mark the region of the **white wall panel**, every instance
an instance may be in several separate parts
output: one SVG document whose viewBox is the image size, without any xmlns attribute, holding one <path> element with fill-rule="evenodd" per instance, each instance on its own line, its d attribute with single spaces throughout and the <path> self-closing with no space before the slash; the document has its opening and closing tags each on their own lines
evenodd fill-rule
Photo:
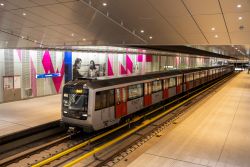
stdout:
<svg viewBox="0 0 250 167">
<path fill-rule="evenodd" d="M 4 59 L 4 50 L 2 49 L 0 49 L 0 102 L 3 102 L 3 78 L 5 71 L 5 65 L 4 62 L 5 64 Z"/>
</svg>

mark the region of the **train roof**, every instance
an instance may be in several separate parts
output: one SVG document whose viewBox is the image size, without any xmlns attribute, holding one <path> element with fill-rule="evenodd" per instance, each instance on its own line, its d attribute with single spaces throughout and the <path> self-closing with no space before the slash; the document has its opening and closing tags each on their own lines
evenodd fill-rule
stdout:
<svg viewBox="0 0 250 167">
<path fill-rule="evenodd" d="M 79 80 L 71 81 L 64 85 L 67 86 L 82 86 L 86 85 L 88 87 L 95 89 L 112 86 L 116 85 L 129 83 L 131 82 L 135 82 L 152 79 L 156 78 L 160 78 L 164 77 L 177 75 L 185 73 L 195 72 L 197 71 L 209 69 L 213 68 L 217 68 L 219 67 L 217 66 L 215 67 L 210 67 L 196 68 L 190 69 L 174 70 L 158 72 L 152 72 L 138 75 L 122 76 L 113 78 L 107 77 L 101 77 L 93 79 L 89 78 L 79 78 Z M 218 66 L 220 67 L 224 67 L 222 66 Z"/>
</svg>

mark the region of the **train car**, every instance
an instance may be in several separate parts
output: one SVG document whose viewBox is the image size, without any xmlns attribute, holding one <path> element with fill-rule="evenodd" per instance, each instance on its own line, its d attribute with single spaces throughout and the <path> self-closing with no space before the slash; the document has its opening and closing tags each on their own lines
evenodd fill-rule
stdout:
<svg viewBox="0 0 250 167">
<path fill-rule="evenodd" d="M 225 71 L 224 75 L 234 70 L 232 66 L 222 66 L 224 67 L 203 68 L 184 70 L 177 70 L 162 72 L 149 73 L 142 75 L 112 78 L 84 79 L 80 79 L 75 81 L 71 81 L 64 85 L 62 96 L 62 123 L 67 126 L 78 127 L 87 132 L 95 131 L 117 124 L 124 118 L 128 118 L 139 111 L 167 99 L 186 92 L 211 80 L 219 77 L 218 73 L 212 73 L 220 68 Z"/>
</svg>

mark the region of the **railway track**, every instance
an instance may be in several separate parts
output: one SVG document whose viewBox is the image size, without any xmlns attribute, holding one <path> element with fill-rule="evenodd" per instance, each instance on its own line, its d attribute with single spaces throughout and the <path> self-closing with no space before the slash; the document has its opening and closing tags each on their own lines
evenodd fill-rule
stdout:
<svg viewBox="0 0 250 167">
<path fill-rule="evenodd" d="M 90 136 L 87 135 L 76 139 L 63 142 L 57 145 L 56 142 L 53 144 L 48 142 L 46 146 L 39 146 L 41 147 L 30 154 L 31 155 L 26 154 L 26 158 L 14 163 L 8 162 L 9 166 L 30 166 L 37 167 L 46 165 L 47 166 L 72 166 L 80 162 L 82 163 L 81 166 L 86 166 L 90 165 L 95 166 L 109 166 L 123 158 L 132 150 L 141 145 L 166 127 L 183 113 L 184 113 L 185 109 L 192 105 L 197 100 L 208 94 L 222 84 L 234 75 L 230 75 L 219 81 L 216 80 L 193 91 L 160 107 L 142 115 L 139 115 L 131 120 L 108 131 L 100 132 L 100 134 L 93 134 Z M 84 163 L 81 162 L 85 159 Z M 71 139 L 71 136 L 67 137 Z"/>
</svg>

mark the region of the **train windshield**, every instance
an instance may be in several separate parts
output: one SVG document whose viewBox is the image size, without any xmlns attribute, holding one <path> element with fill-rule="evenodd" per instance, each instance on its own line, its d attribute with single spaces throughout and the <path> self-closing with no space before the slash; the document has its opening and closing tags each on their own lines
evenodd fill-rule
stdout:
<svg viewBox="0 0 250 167">
<path fill-rule="evenodd" d="M 63 93 L 63 107 L 68 109 L 71 110 L 76 110 L 80 111 L 87 112 L 88 106 L 88 89 L 78 88 L 80 89 L 74 88 L 69 88 L 65 87 Z"/>
</svg>

